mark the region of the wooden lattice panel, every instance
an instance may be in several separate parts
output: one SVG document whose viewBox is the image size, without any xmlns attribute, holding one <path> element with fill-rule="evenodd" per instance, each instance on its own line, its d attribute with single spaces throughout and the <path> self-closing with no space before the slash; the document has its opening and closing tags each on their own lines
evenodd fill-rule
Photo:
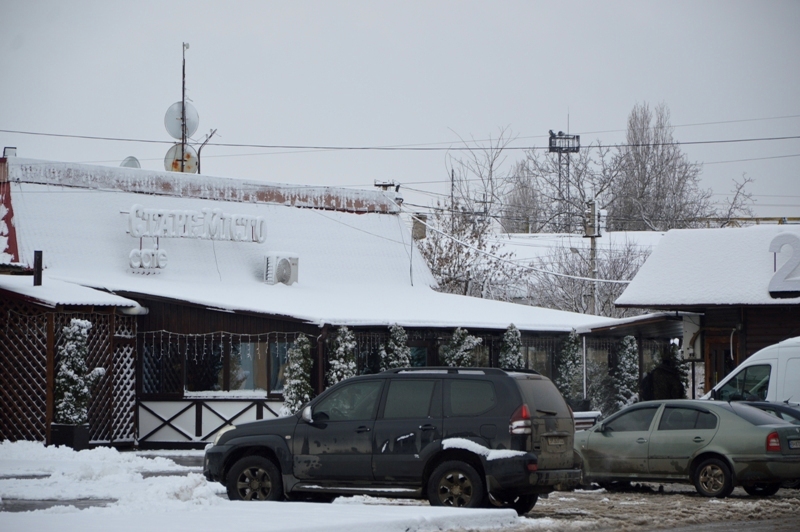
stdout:
<svg viewBox="0 0 800 532">
<path fill-rule="evenodd" d="M 21 440 L 46 441 L 46 368 L 47 318 L 45 314 L 32 305 L 9 300 L 0 300 L 0 440 L 14 441 Z"/>
</svg>

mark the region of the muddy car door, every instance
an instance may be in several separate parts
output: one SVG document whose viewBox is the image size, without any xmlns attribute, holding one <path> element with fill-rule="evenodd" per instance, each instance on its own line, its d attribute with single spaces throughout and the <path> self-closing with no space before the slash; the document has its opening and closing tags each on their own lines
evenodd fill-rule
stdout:
<svg viewBox="0 0 800 532">
<path fill-rule="evenodd" d="M 583 452 L 587 475 L 593 478 L 624 476 L 646 476 L 648 472 L 648 446 L 652 422 L 660 405 L 636 406 L 628 409 L 593 428 L 587 438 Z"/>
<path fill-rule="evenodd" d="M 651 474 L 661 477 L 685 477 L 689 475 L 689 463 L 699 450 L 709 444 L 716 433 L 718 428 L 718 418 L 708 410 L 693 406 L 681 406 L 665 405 L 656 428 L 652 431 L 649 446 L 648 470 Z"/>
<path fill-rule="evenodd" d="M 429 455 L 438 451 L 442 435 L 442 380 L 434 378 L 413 378 L 392 378 L 388 383 L 383 407 L 375 423 L 373 457 L 374 476 L 376 480 L 419 481 L 422 477 L 423 469 Z"/>
<path fill-rule="evenodd" d="M 313 479 L 321 481 L 356 480 L 372 480 L 371 464 L 373 441 L 373 427 L 384 380 L 359 380 L 349 383 L 345 382 L 312 406 L 312 422 L 300 421 L 297 425 L 293 441 L 294 451 L 294 475 L 300 479 Z"/>
</svg>

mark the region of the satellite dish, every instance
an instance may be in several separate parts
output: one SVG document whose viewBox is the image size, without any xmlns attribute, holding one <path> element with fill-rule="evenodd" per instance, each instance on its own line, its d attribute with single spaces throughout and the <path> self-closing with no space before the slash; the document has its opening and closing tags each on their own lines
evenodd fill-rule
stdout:
<svg viewBox="0 0 800 532">
<path fill-rule="evenodd" d="M 166 171 L 181 172 L 181 160 L 183 160 L 183 173 L 196 173 L 198 164 L 198 156 L 194 148 L 188 145 L 174 144 L 168 151 L 165 157 L 164 164 Z"/>
<path fill-rule="evenodd" d="M 132 156 L 129 156 L 124 159 L 120 165 L 121 167 L 136 168 L 141 168 L 141 167 L 140 163 L 137 158 Z"/>
<path fill-rule="evenodd" d="M 176 102 L 169 107 L 165 115 L 165 127 L 169 134 L 175 139 L 182 140 L 182 133 L 181 128 L 182 102 Z M 199 125 L 199 115 L 195 107 L 190 102 L 185 102 L 186 126 L 186 136 L 189 137 L 195 133 Z"/>
</svg>

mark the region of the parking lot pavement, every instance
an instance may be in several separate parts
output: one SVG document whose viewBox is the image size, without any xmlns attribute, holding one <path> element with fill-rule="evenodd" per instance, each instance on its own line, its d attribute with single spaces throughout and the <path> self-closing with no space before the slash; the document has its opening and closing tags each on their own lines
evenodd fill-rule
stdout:
<svg viewBox="0 0 800 532">
<path fill-rule="evenodd" d="M 623 492 L 608 492 L 604 490 L 581 490 L 551 493 L 548 499 L 541 500 L 526 517 L 532 521 L 511 529 L 515 532 L 534 530 L 591 530 L 595 532 L 601 530 L 641 531 L 662 530 L 697 530 L 700 525 L 703 530 L 736 530 L 744 528 L 755 530 L 754 526 L 770 520 L 776 527 L 784 523 L 800 523 L 800 490 L 781 489 L 775 496 L 763 498 L 750 497 L 740 488 L 736 488 L 731 496 L 724 499 L 705 498 L 698 495 L 693 486 L 678 484 L 638 484 Z M 798 530 L 797 524 L 786 530 Z M 768 527 L 757 530 L 774 530 Z"/>
</svg>

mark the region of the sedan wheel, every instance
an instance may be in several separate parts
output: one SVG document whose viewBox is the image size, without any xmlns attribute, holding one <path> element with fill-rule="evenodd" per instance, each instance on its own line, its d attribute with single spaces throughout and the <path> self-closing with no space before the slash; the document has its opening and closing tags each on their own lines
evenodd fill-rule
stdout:
<svg viewBox="0 0 800 532">
<path fill-rule="evenodd" d="M 227 494 L 230 500 L 243 500 L 247 501 L 256 500 L 264 501 L 269 500 L 275 501 L 281 499 L 283 495 L 282 481 L 278 468 L 271 460 L 258 456 L 249 456 L 239 460 L 231 468 L 226 481 Z"/>
<path fill-rule="evenodd" d="M 449 461 L 441 464 L 433 471 L 428 482 L 428 498 L 432 506 L 473 507 L 480 507 L 484 499 L 484 487 L 480 476 L 472 466 L 464 462 L 458 461 Z"/>
<path fill-rule="evenodd" d="M 763 497 L 770 496 L 774 495 L 781 487 L 781 483 L 779 482 L 777 483 L 759 483 L 748 485 L 743 486 L 744 490 L 751 496 Z"/>
<path fill-rule="evenodd" d="M 723 498 L 729 496 L 733 489 L 732 477 L 728 466 L 723 461 L 713 458 L 704 460 L 697 468 L 694 477 L 694 483 L 697 490 L 702 496 Z"/>
</svg>

